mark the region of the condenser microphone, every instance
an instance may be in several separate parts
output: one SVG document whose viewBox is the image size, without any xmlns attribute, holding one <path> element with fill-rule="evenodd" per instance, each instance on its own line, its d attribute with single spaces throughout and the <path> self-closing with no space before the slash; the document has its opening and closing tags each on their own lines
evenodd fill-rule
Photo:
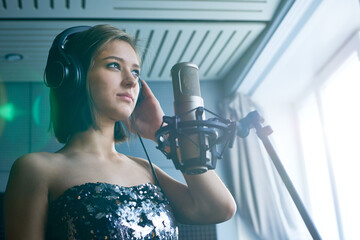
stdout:
<svg viewBox="0 0 360 240">
<path fill-rule="evenodd" d="M 171 72 L 174 96 L 174 105 L 175 115 L 179 117 L 179 123 L 185 123 L 188 121 L 201 120 L 205 120 L 205 112 L 198 113 L 195 109 L 204 107 L 204 102 L 201 96 L 200 85 L 198 73 L 199 69 L 195 64 L 187 62 L 176 63 L 172 68 Z M 209 169 L 197 160 L 202 159 L 210 162 L 211 154 L 209 151 L 205 151 L 199 146 L 208 144 L 206 137 L 200 136 L 200 132 L 195 130 L 198 127 L 190 126 L 188 128 L 184 128 L 180 133 L 178 137 L 178 149 L 177 153 L 180 164 L 185 167 L 184 172 L 187 174 L 200 174 L 205 172 Z"/>
<path fill-rule="evenodd" d="M 256 113 L 237 122 L 225 119 L 204 107 L 204 102 L 201 96 L 199 76 L 198 75 L 199 69 L 195 64 L 187 62 L 176 63 L 172 68 L 171 72 L 174 96 L 174 104 L 175 116 L 163 116 L 163 121 L 160 127 L 155 134 L 155 138 L 158 144 L 157 148 L 169 159 L 173 161 L 175 168 L 188 175 L 201 174 L 209 170 L 215 169 L 217 160 L 222 159 L 225 148 L 232 147 L 236 136 L 245 137 L 249 134 L 249 130 L 252 125 L 252 120 Z M 206 112 L 216 117 L 205 119 L 205 112 Z M 221 152 L 216 148 L 221 144 Z"/>
</svg>

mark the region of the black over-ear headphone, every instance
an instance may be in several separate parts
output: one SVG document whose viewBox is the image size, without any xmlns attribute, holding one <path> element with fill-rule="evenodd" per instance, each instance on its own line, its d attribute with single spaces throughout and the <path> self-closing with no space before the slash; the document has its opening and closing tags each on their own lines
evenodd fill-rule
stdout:
<svg viewBox="0 0 360 240">
<path fill-rule="evenodd" d="M 83 67 L 81 63 L 74 54 L 69 53 L 65 51 L 65 46 L 66 42 L 69 38 L 75 34 L 85 31 L 91 28 L 90 26 L 77 26 L 66 29 L 58 35 L 57 35 L 50 49 L 44 76 L 45 85 L 51 88 L 55 89 L 60 92 L 66 96 L 70 96 L 74 94 L 79 89 L 84 85 L 85 81 L 86 73 L 84 73 Z M 139 94 L 136 105 L 141 99 L 142 82 L 139 77 Z"/>
<path fill-rule="evenodd" d="M 76 58 L 79 58 L 73 54 L 66 52 L 65 46 L 66 42 L 69 38 L 75 34 L 85 31 L 91 28 L 90 26 L 75 26 L 77 27 L 72 27 L 65 30 L 58 35 L 56 37 L 49 52 L 47 63 L 45 70 L 44 79 L 45 85 L 51 88 L 59 90 L 67 96 L 70 96 L 78 90 L 85 82 L 84 78 L 86 74 L 83 72 L 83 68 L 80 61 Z"/>
</svg>

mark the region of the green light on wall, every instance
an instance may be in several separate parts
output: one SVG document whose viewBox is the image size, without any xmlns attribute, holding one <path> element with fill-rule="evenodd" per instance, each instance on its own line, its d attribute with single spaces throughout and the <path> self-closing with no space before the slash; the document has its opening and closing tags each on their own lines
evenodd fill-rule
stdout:
<svg viewBox="0 0 360 240">
<path fill-rule="evenodd" d="M 7 121 L 12 121 L 14 118 L 16 114 L 14 105 L 12 103 L 8 103 L 0 107 L 0 118 L 2 118 L 6 120 Z"/>
<path fill-rule="evenodd" d="M 37 126 L 40 126 L 41 125 L 40 110 L 40 103 L 41 105 L 42 96 L 37 96 L 33 104 L 32 110 L 32 114 L 34 121 Z"/>
</svg>

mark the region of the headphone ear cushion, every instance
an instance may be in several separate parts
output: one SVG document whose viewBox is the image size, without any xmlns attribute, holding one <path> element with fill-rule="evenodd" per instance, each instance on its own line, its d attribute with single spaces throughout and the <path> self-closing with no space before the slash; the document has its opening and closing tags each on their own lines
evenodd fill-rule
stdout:
<svg viewBox="0 0 360 240">
<path fill-rule="evenodd" d="M 73 91 L 74 92 L 70 95 L 74 94 L 80 90 L 84 85 L 86 81 L 85 76 L 86 78 L 86 73 L 84 73 L 82 65 L 80 61 L 74 56 L 70 54 L 68 56 L 69 63 L 70 63 L 68 67 L 69 69 L 69 73 L 68 75 L 64 86 L 69 92 Z"/>
<path fill-rule="evenodd" d="M 55 48 L 51 48 L 50 50 L 48 59 L 47 64 L 45 70 L 44 79 L 46 86 L 47 86 L 54 89 L 60 88 L 62 86 L 65 79 L 68 74 L 68 69 L 66 61 L 62 56 L 61 54 L 57 52 Z"/>
<path fill-rule="evenodd" d="M 54 57 L 49 58 L 45 71 L 45 84 L 49 87 L 60 93 L 65 96 L 71 96 L 75 94 L 82 86 L 84 81 L 85 81 L 81 63 L 73 56 L 67 53 L 66 60 L 62 54 L 57 54 L 54 50 L 50 55 Z"/>
</svg>

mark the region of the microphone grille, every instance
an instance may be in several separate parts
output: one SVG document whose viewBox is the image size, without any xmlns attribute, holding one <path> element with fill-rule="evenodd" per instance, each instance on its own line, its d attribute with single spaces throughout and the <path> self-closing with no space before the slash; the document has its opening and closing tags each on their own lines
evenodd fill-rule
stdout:
<svg viewBox="0 0 360 240">
<path fill-rule="evenodd" d="M 197 96 L 201 97 L 200 86 L 199 78 L 198 73 L 198 68 L 195 64 L 187 62 L 183 62 L 174 65 L 171 70 L 172 77 L 174 88 L 178 89 L 179 91 L 174 92 L 175 95 L 180 94 L 180 95 L 191 96 Z M 176 98 L 178 96 L 175 96 L 175 100 Z"/>
</svg>

